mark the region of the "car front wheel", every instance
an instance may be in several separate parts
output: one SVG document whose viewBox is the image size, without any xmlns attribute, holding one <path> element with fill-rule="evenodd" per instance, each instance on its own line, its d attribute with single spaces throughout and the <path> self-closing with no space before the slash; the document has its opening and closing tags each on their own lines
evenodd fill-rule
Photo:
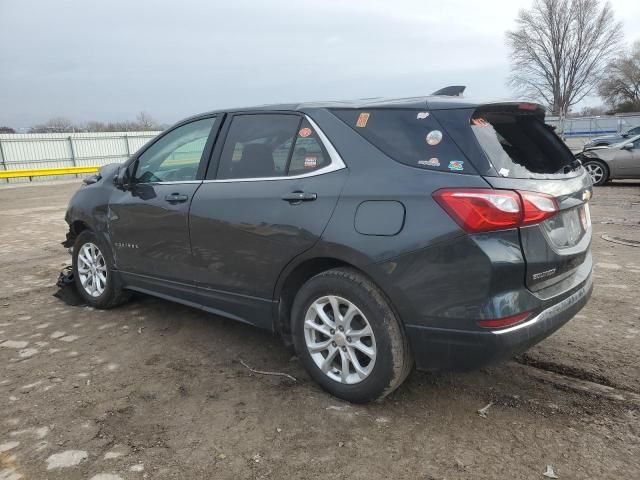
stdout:
<svg viewBox="0 0 640 480">
<path fill-rule="evenodd" d="M 608 179 L 609 175 L 609 171 L 605 163 L 598 160 L 589 160 L 583 164 L 585 169 L 591 178 L 593 185 L 599 186 L 605 183 Z"/>
<path fill-rule="evenodd" d="M 102 241 L 92 231 L 84 230 L 76 239 L 73 251 L 73 270 L 75 283 L 78 291 L 85 300 L 87 304 L 95 308 L 106 309 L 114 307 L 122 303 L 128 299 L 129 293 L 123 290 L 118 277 L 113 271 L 111 257 L 108 250 Z"/>
<path fill-rule="evenodd" d="M 366 277 L 355 270 L 345 268 L 326 271 L 310 279 L 298 292 L 292 308 L 292 329 L 296 351 L 304 366 L 315 381 L 333 395 L 352 402 L 361 403 L 382 398 L 397 388 L 411 371 L 413 360 L 402 326 L 382 292 Z"/>
</svg>

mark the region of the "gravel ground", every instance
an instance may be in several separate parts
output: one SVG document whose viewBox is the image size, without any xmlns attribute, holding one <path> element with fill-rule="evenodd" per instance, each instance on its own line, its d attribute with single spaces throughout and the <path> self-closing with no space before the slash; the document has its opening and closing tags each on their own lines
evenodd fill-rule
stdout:
<svg viewBox="0 0 640 480">
<path fill-rule="evenodd" d="M 382 402 L 363 406 L 348 405 L 320 391 L 277 338 L 266 332 L 151 297 L 137 296 L 127 305 L 108 312 L 66 305 L 52 296 L 58 272 L 70 259 L 59 243 L 65 235 L 64 209 L 78 182 L 0 187 L 0 262 L 0 475 L 0 480 L 35 479 L 210 479 L 299 478 L 366 479 L 389 478 L 428 479 L 541 479 L 549 464 L 560 479 L 640 479 L 640 307 L 637 302 L 640 276 L 640 248 L 604 241 L 601 234 L 640 241 L 640 183 L 622 182 L 596 189 L 592 203 L 596 287 L 591 302 L 572 322 L 520 358 L 472 373 L 458 374 L 413 372 L 405 384 Z M 239 361 L 257 368 L 288 373 L 299 380 L 252 374 Z M 484 419 L 476 411 L 492 402 Z"/>
</svg>

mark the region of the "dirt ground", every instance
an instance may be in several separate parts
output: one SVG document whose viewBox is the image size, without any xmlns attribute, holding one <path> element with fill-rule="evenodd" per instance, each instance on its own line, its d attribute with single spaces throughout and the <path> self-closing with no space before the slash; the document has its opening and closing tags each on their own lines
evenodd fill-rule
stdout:
<svg viewBox="0 0 640 480">
<path fill-rule="evenodd" d="M 52 296 L 58 272 L 71 259 L 60 245 L 65 233 L 64 209 L 78 182 L 0 187 L 0 392 L 0 480 L 35 479 L 310 479 L 541 479 L 549 464 L 560 479 L 640 479 L 640 248 L 604 241 L 601 234 L 640 241 L 640 182 L 618 183 L 597 189 L 591 205 L 594 225 L 595 292 L 588 306 L 568 325 L 518 359 L 472 373 L 458 374 L 414 372 L 400 389 L 380 403 L 362 406 L 348 405 L 319 390 L 277 338 L 266 332 L 141 294 L 124 306 L 108 312 L 68 306 Z M 288 373 L 298 380 L 252 374 L 239 361 L 257 368 Z M 484 419 L 476 412 L 493 401 Z"/>
</svg>

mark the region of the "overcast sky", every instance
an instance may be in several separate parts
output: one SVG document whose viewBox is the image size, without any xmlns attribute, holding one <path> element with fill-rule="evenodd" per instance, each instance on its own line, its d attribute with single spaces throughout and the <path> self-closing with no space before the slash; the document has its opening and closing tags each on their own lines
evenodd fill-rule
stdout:
<svg viewBox="0 0 640 480">
<path fill-rule="evenodd" d="M 469 96 L 509 97 L 511 93 L 504 84 L 509 70 L 503 32 L 513 27 L 518 10 L 529 6 L 533 0 L 383 0 L 212 1 L 202 0 L 114 0 L 102 1 L 72 0 L 0 0 L 0 125 L 24 127 L 61 115 L 76 121 L 133 119 L 143 109 L 161 122 L 171 123 L 187 115 L 218 108 L 277 102 L 421 95 L 450 84 L 467 84 Z M 640 39 L 640 0 L 611 0 L 618 19 L 624 22 L 627 42 Z"/>
</svg>

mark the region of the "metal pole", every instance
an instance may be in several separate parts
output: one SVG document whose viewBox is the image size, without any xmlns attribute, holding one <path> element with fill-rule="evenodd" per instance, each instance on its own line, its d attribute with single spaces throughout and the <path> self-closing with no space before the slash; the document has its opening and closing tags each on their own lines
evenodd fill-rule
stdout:
<svg viewBox="0 0 640 480">
<path fill-rule="evenodd" d="M 129 136 L 125 134 L 124 136 L 125 142 L 127 159 L 129 158 L 130 154 Z"/>
<path fill-rule="evenodd" d="M 0 140 L 0 158 L 3 168 L 3 170 L 7 170 L 6 159 L 3 148 L 2 144 L 2 140 Z M 6 181 L 6 183 L 10 183 L 9 180 L 9 178 L 7 178 Z"/>
<path fill-rule="evenodd" d="M 72 137 L 70 135 L 68 138 L 70 149 L 72 163 L 74 167 L 77 166 L 76 157 L 73 141 Z M 78 174 L 76 174 L 75 177 L 78 178 Z"/>
</svg>

